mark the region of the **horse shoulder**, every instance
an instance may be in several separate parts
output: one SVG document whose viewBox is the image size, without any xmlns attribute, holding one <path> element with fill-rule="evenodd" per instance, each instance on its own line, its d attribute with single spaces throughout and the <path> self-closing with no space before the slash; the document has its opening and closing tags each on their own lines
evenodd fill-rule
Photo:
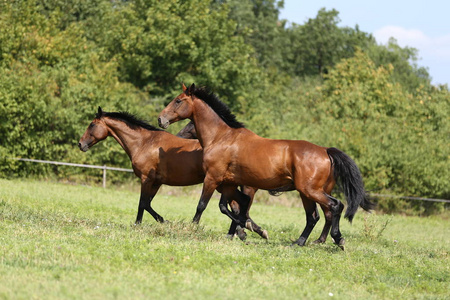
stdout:
<svg viewBox="0 0 450 300">
<path fill-rule="evenodd" d="M 159 154 L 162 137 L 159 131 L 146 132 L 146 131 L 142 133 L 143 137 L 143 142 L 139 150 L 132 158 L 132 165 L 134 170 L 142 174 L 147 174 L 151 177 L 156 176 L 157 171 L 160 160 L 160 156 Z"/>
</svg>

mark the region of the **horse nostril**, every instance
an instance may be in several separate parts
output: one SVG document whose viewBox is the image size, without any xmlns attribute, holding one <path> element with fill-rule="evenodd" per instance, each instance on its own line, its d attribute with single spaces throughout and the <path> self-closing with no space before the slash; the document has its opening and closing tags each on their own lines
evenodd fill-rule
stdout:
<svg viewBox="0 0 450 300">
<path fill-rule="evenodd" d="M 158 123 L 161 127 L 162 122 L 161 124 L 161 118 L 159 116 L 158 121 Z"/>
</svg>

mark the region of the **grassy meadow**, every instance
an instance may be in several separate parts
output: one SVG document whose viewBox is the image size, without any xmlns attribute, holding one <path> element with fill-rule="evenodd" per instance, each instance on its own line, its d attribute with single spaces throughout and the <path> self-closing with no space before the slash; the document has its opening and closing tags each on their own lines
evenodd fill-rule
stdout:
<svg viewBox="0 0 450 300">
<path fill-rule="evenodd" d="M 157 224 L 149 214 L 145 213 L 142 226 L 133 225 L 137 211 L 139 193 L 128 189 L 94 187 L 39 181 L 0 179 L 0 299 L 327 299 L 450 299 L 450 279 L 450 224 L 448 216 L 415 217 L 368 214 L 359 210 L 352 225 L 342 219 L 341 230 L 346 240 L 346 250 L 342 251 L 329 240 L 323 246 L 310 243 L 319 236 L 324 223 L 322 217 L 305 247 L 290 247 L 291 241 L 297 239 L 305 224 L 303 208 L 255 203 L 251 215 L 258 224 L 269 231 L 270 241 L 261 240 L 255 233 L 249 233 L 245 243 L 236 238 L 231 240 L 225 236 L 230 222 L 218 209 L 218 197 L 212 198 L 198 226 L 191 223 L 199 195 L 179 189 L 172 193 L 166 188 L 155 197 L 152 207 L 171 223 Z"/>
</svg>

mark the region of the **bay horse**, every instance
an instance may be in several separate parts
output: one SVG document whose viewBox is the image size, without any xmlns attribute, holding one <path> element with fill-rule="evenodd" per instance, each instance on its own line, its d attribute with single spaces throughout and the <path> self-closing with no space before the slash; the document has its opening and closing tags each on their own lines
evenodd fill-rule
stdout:
<svg viewBox="0 0 450 300">
<path fill-rule="evenodd" d="M 170 133 L 152 126 L 130 114 L 125 112 L 104 112 L 99 106 L 97 113 L 78 143 L 79 149 L 85 152 L 99 142 L 111 136 L 121 145 L 131 160 L 134 173 L 141 181 L 141 192 L 137 215 L 135 223 L 139 225 L 142 221 L 144 210 L 148 211 L 157 222 L 164 222 L 163 218 L 151 206 L 151 202 L 162 184 L 173 186 L 186 186 L 198 184 L 203 182 L 205 174 L 202 167 L 203 152 L 198 139 L 187 139 L 175 136 Z M 246 218 L 255 228 L 255 231 L 263 237 L 267 239 L 267 231 L 263 230 L 251 220 L 248 212 L 256 190 L 246 186 L 243 190 L 247 195 L 236 190 L 232 197 L 234 201 L 230 201 L 230 205 L 235 213 L 240 214 L 242 218 Z M 228 234 L 232 237 L 236 231 L 237 224 L 233 221 Z M 244 230 L 238 230 L 237 234 L 242 239 L 246 239 Z M 182 131 L 178 134 L 182 136 L 190 136 Z M 190 127 L 185 131 L 193 131 Z"/>
<path fill-rule="evenodd" d="M 232 195 L 237 186 L 244 185 L 271 191 L 281 191 L 298 190 L 306 213 L 306 225 L 300 236 L 293 244 L 304 246 L 311 232 L 319 219 L 316 203 L 322 208 L 326 220 L 321 235 L 314 243 L 324 243 L 330 231 L 334 242 L 343 250 L 345 241 L 339 229 L 340 218 L 344 207 L 341 201 L 330 195 L 337 181 L 341 184 L 348 206 L 344 216 L 351 222 L 359 206 L 368 211 L 373 208 L 373 204 L 367 199 L 361 174 L 355 162 L 343 152 L 335 148 L 322 147 L 303 140 L 279 140 L 263 138 L 245 128 L 244 123 L 238 122 L 227 106 L 205 88 L 196 88 L 194 83 L 188 89 L 183 83 L 183 92 L 172 100 L 160 113 L 158 120 L 160 127 L 166 128 L 173 123 L 188 118 L 194 123 L 199 141 L 203 148 L 203 161 L 205 172 L 205 177 L 202 192 L 193 221 L 198 222 L 214 191 L 218 186 L 222 186 L 222 196 L 219 205 L 221 212 L 242 225 L 242 220 L 227 208 L 226 202 Z"/>
</svg>

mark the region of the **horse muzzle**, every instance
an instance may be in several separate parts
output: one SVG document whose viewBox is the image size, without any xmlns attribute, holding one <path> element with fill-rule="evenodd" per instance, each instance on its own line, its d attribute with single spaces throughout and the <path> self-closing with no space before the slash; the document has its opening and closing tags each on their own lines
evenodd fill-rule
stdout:
<svg viewBox="0 0 450 300">
<path fill-rule="evenodd" d="M 79 149 L 84 152 L 87 152 L 89 150 L 89 146 L 88 144 L 84 144 L 80 142 L 78 144 Z"/>
<path fill-rule="evenodd" d="M 159 117 L 158 119 L 158 123 L 161 128 L 166 129 L 168 128 L 170 124 L 169 120 L 164 117 Z"/>
</svg>

